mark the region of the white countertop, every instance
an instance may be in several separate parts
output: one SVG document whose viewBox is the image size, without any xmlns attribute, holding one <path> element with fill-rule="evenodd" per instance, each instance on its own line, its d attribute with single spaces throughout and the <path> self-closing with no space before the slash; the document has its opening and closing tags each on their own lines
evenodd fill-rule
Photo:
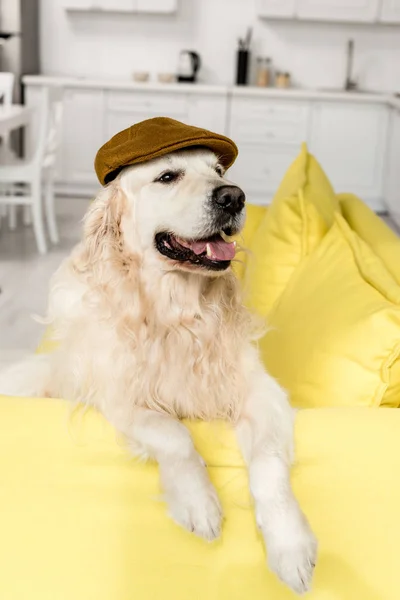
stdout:
<svg viewBox="0 0 400 600">
<path fill-rule="evenodd" d="M 89 88 L 121 90 L 155 91 L 169 92 L 215 94 L 225 95 L 227 91 L 227 86 L 181 83 L 169 83 L 147 82 L 141 83 L 130 80 L 94 79 L 83 77 L 49 76 L 40 75 L 27 75 L 23 77 L 23 82 L 30 85 L 59 85 L 72 88 Z"/>
<path fill-rule="evenodd" d="M 229 89 L 234 96 L 241 97 L 263 97 L 267 96 L 271 98 L 285 98 L 302 100 L 316 100 L 320 99 L 338 101 L 363 102 L 371 103 L 372 102 L 381 102 L 384 97 L 385 101 L 389 95 L 370 92 L 348 92 L 338 89 L 309 89 L 291 88 L 287 89 L 269 88 L 259 88 L 255 86 L 234 86 Z"/>
<path fill-rule="evenodd" d="M 163 92 L 225 95 L 230 94 L 237 97 L 264 97 L 282 99 L 341 101 L 363 103 L 384 103 L 400 110 L 400 99 L 389 93 L 361 92 L 349 92 L 333 89 L 293 89 L 261 88 L 254 86 L 227 86 L 198 83 L 194 84 L 174 83 L 161 83 L 151 82 L 139 83 L 128 80 L 94 79 L 83 77 L 50 76 L 42 75 L 25 75 L 22 80 L 29 85 L 59 85 L 71 88 L 126 90 L 131 90 L 157 92 Z"/>
</svg>

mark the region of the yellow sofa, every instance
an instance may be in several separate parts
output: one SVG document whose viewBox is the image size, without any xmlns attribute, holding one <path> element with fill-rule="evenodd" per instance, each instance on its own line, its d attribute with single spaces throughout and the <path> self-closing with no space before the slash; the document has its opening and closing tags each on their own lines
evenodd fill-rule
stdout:
<svg viewBox="0 0 400 600">
<path fill-rule="evenodd" d="M 167 517 L 160 493 L 156 466 L 135 461 L 111 427 L 97 413 L 72 410 L 69 404 L 61 400 L 0 397 L 0 528 L 1 600 L 264 600 L 288 600 L 296 596 L 276 579 L 266 566 L 264 546 L 255 524 L 245 469 L 232 431 L 224 424 L 189 423 L 196 446 L 205 459 L 224 506 L 225 520 L 221 539 L 210 545 L 179 528 Z M 292 477 L 294 489 L 319 540 L 319 556 L 310 600 L 397 600 L 400 596 L 400 573 L 398 568 L 400 485 L 400 412 L 389 408 L 372 408 L 368 400 L 354 407 L 350 396 L 346 405 L 300 410 L 296 422 L 296 462 Z M 379 257 L 378 273 L 384 263 L 394 279 L 398 276 L 399 241 L 361 202 L 348 196 L 333 197 L 334 208 L 319 207 L 318 185 L 328 194 L 320 173 L 310 195 L 310 180 L 298 182 L 292 168 L 290 176 L 295 188 L 286 180 L 277 196 L 284 205 L 279 215 L 290 219 L 290 261 L 284 261 L 267 314 L 273 317 L 285 310 L 289 286 L 298 289 L 301 275 L 320 246 L 339 218 L 368 245 L 368 251 Z M 254 270 L 256 234 L 266 225 L 275 234 L 264 208 L 250 207 L 242 243 L 251 249 L 235 267 L 244 283 Z M 382 387 L 381 406 L 390 388 L 387 405 L 399 405 L 399 375 L 394 368 L 390 381 Z M 306 215 L 300 231 L 301 244 L 292 252 L 297 241 L 291 236 Z M 301 160 L 309 167 L 312 161 L 303 148 Z M 296 393 L 298 381 L 284 372 Z M 369 293 L 376 283 L 375 276 L 367 282 Z M 304 222 L 312 238 L 305 240 Z M 293 199 L 293 188 L 298 193 L 299 205 Z M 397 327 L 395 311 L 390 324 Z M 264 357 L 270 361 L 270 347 Z M 394 312 L 395 301 L 388 307 Z M 276 215 L 276 201 L 271 214 Z"/>
</svg>

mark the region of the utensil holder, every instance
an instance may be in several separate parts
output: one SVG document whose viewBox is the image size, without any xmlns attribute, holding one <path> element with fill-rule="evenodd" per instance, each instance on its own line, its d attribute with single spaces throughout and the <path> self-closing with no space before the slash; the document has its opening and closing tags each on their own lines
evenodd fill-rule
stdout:
<svg viewBox="0 0 400 600">
<path fill-rule="evenodd" d="M 250 54 L 248 50 L 239 49 L 237 52 L 237 62 L 236 85 L 246 85 L 247 83 L 249 58 Z"/>
</svg>

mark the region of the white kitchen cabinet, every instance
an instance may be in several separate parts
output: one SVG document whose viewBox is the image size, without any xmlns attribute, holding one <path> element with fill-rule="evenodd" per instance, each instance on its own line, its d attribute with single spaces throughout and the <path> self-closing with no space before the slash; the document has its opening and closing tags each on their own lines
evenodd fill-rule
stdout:
<svg viewBox="0 0 400 600">
<path fill-rule="evenodd" d="M 307 132 L 309 109 L 309 103 L 295 100 L 288 101 L 280 99 L 276 100 L 264 98 L 245 97 L 232 98 L 229 134 L 238 142 L 260 144 L 283 144 L 288 143 L 299 144 L 305 139 Z"/>
<path fill-rule="evenodd" d="M 380 11 L 379 20 L 383 22 L 392 23 L 400 23 L 400 0 L 382 0 Z"/>
<path fill-rule="evenodd" d="M 230 136 L 238 144 L 239 156 L 227 176 L 244 187 L 249 202 L 268 204 L 273 197 L 285 172 L 300 150 L 301 142 L 305 141 L 326 172 L 337 192 L 354 193 L 376 210 L 382 210 L 386 204 L 395 218 L 400 222 L 400 168 L 397 163 L 400 152 L 400 109 L 391 108 L 397 104 L 385 96 L 369 95 L 313 93 L 308 94 L 289 90 L 281 93 L 269 90 L 226 88 L 213 88 L 209 86 L 151 85 L 111 84 L 96 82 L 71 81 L 43 76 L 25 76 L 27 104 L 34 106 L 40 102 L 42 85 L 65 85 L 65 105 L 64 136 L 57 173 L 58 192 L 90 196 L 98 187 L 93 165 L 96 152 L 104 142 L 121 130 L 145 119 L 162 115 Z M 28 129 L 28 144 L 32 148 L 37 137 L 37 118 Z"/>
<path fill-rule="evenodd" d="M 125 12 L 133 12 L 136 8 L 136 0 L 64 0 L 64 7 L 66 10 L 77 11 L 102 11 Z"/>
<path fill-rule="evenodd" d="M 258 16 L 263 17 L 268 17 L 291 18 L 295 17 L 296 0 L 257 0 L 256 8 Z"/>
<path fill-rule="evenodd" d="M 190 95 L 188 102 L 188 114 L 185 120 L 188 124 L 207 129 L 211 131 L 225 135 L 226 134 L 227 114 L 227 100 L 225 95 Z"/>
<path fill-rule="evenodd" d="M 266 205 L 270 203 L 282 179 L 288 168 L 300 151 L 299 145 L 258 145 L 241 143 L 236 140 L 239 148 L 239 155 L 232 167 L 230 168 L 227 177 L 232 181 L 242 187 L 249 203 Z"/>
<path fill-rule="evenodd" d="M 117 12 L 128 12 L 133 13 L 137 12 L 146 13 L 156 13 L 158 14 L 175 12 L 177 8 L 177 0 L 64 0 L 64 9 L 72 11 L 94 11 Z"/>
<path fill-rule="evenodd" d="M 106 92 L 106 102 L 105 125 L 106 135 L 110 137 L 119 131 L 143 120 L 159 116 L 165 116 L 193 125 L 209 129 L 224 134 L 226 127 L 226 95 L 208 95 L 177 92 L 173 93 L 166 90 L 153 92 L 141 91 L 112 91 Z"/>
<path fill-rule="evenodd" d="M 389 134 L 388 155 L 386 178 L 385 203 L 387 209 L 390 215 L 400 228 L 400 108 L 392 108 L 390 116 Z"/>
<path fill-rule="evenodd" d="M 276 99 L 241 94 L 232 96 L 228 121 L 229 125 L 228 135 L 234 139 L 239 149 L 239 155 L 236 161 L 229 171 L 228 177 L 243 188 L 247 196 L 249 202 L 257 204 L 268 204 L 272 199 L 287 169 L 299 152 L 301 143 L 307 139 L 310 114 L 310 102 L 294 99 L 289 101 L 280 98 Z"/>
<path fill-rule="evenodd" d="M 177 0 L 134 0 L 137 12 L 154 13 L 172 13 L 176 11 L 177 7 Z"/>
<path fill-rule="evenodd" d="M 374 209 L 382 209 L 385 158 L 388 127 L 388 108 L 380 104 L 350 102 L 316 102 L 312 110 L 311 131 L 309 145 L 312 152 L 321 164 L 332 184 L 336 192 L 349 192 L 358 195 Z"/>
<path fill-rule="evenodd" d="M 143 120 L 159 116 L 165 116 L 186 122 L 188 117 L 188 99 L 186 94 L 176 93 L 171 93 L 167 91 L 157 92 L 133 90 L 131 91 L 121 91 L 106 91 L 105 126 L 106 137 L 111 137 L 121 130 L 129 127 L 134 124 Z"/>
<path fill-rule="evenodd" d="M 373 22 L 377 20 L 380 4 L 380 0 L 297 0 L 296 14 L 300 19 L 336 21 L 361 22 Z"/>
<path fill-rule="evenodd" d="M 102 90 L 92 89 L 70 88 L 65 91 L 64 96 L 63 141 L 61 158 L 63 167 L 58 180 L 71 188 L 81 186 L 82 192 L 87 187 L 92 188 L 97 185 L 94 164 L 95 155 L 100 147 L 107 139 L 104 129 L 104 95 Z"/>
</svg>

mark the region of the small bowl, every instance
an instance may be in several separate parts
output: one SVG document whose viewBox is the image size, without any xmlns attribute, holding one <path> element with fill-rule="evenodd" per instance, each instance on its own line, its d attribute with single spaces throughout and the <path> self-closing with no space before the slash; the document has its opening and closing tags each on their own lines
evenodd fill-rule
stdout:
<svg viewBox="0 0 400 600">
<path fill-rule="evenodd" d="M 158 82 L 163 83 L 172 83 L 176 81 L 176 77 L 175 74 L 171 73 L 158 73 Z"/>
<path fill-rule="evenodd" d="M 147 82 L 149 79 L 149 72 L 134 72 L 133 75 L 133 80 L 137 82 Z"/>
</svg>

